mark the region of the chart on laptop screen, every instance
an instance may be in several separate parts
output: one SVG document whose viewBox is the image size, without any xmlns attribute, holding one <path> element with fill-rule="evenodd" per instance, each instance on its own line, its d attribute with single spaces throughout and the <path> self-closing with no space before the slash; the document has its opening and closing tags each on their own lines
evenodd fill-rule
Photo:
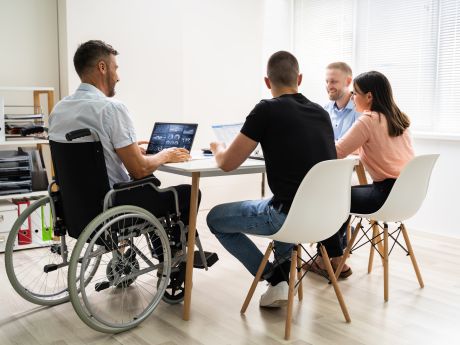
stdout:
<svg viewBox="0 0 460 345">
<path fill-rule="evenodd" d="M 190 152 L 197 129 L 197 124 L 179 123 L 161 123 L 157 122 L 154 126 L 147 150 L 147 154 L 154 154 L 168 148 L 173 147 L 185 148 Z"/>
</svg>

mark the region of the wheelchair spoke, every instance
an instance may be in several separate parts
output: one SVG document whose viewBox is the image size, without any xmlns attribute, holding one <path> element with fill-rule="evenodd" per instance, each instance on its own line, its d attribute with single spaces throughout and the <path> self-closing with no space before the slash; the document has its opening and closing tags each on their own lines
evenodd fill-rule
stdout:
<svg viewBox="0 0 460 345">
<path fill-rule="evenodd" d="M 8 241 L 8 247 L 5 251 L 5 261 L 8 277 L 15 290 L 24 298 L 30 302 L 42 305 L 52 305 L 62 303 L 69 299 L 67 285 L 68 263 L 63 248 L 67 241 L 67 251 L 71 253 L 76 242 L 74 239 L 64 236 L 55 241 L 49 232 L 55 227 L 52 223 L 53 218 L 50 203 L 50 198 L 46 196 L 34 202 L 22 212 L 12 227 Z M 20 230 L 26 225 L 30 227 L 30 240 L 32 248 L 24 250 L 19 246 L 14 244 Z"/>
<path fill-rule="evenodd" d="M 142 210 L 133 206 L 119 206 L 108 210 L 94 219 L 88 226 L 80 237 L 78 247 L 82 269 L 88 269 L 87 264 L 91 257 L 91 251 L 98 256 L 99 265 L 95 272 L 92 280 L 82 288 L 80 296 L 70 285 L 72 303 L 80 317 L 86 323 L 97 330 L 106 329 L 120 330 L 135 326 L 149 315 L 160 301 L 169 279 L 170 265 L 170 256 L 168 239 L 159 222 L 149 214 Z M 151 256 L 150 240 L 154 233 L 158 240 L 155 246 L 156 254 L 161 253 L 162 262 L 157 255 Z M 102 244 L 107 250 L 97 252 L 93 249 L 97 243 Z M 71 271 L 75 270 L 75 259 L 72 255 L 71 264 Z M 80 250 L 83 242 L 89 241 L 86 250 Z"/>
</svg>

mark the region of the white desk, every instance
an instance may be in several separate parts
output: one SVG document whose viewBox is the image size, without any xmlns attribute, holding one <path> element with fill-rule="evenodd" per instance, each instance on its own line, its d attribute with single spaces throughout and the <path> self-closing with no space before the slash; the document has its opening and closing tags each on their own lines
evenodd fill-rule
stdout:
<svg viewBox="0 0 460 345">
<path fill-rule="evenodd" d="M 255 160 L 249 159 L 242 164 L 239 168 L 229 172 L 225 172 L 218 168 L 213 156 L 208 158 L 192 160 L 184 163 L 171 163 L 163 165 L 157 170 L 172 173 L 184 176 L 188 176 L 192 177 L 192 186 L 190 202 L 189 228 L 186 270 L 183 320 L 190 320 L 191 295 L 192 285 L 193 265 L 195 244 L 196 224 L 198 205 L 198 194 L 200 177 L 226 176 L 244 174 L 265 173 L 265 162 L 260 160 Z"/>
</svg>

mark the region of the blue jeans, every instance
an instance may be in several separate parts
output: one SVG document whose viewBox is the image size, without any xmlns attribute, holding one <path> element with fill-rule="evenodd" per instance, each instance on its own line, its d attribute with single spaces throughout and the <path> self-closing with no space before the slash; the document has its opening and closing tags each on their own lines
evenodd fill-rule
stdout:
<svg viewBox="0 0 460 345">
<path fill-rule="evenodd" d="M 264 235 L 271 235 L 279 231 L 286 218 L 287 215 L 275 209 L 270 203 L 271 199 L 260 200 L 236 202 L 219 205 L 211 209 L 207 217 L 207 223 L 211 231 L 225 248 L 242 263 L 251 274 L 255 276 L 263 258 L 263 254 L 249 238 L 245 234 Z M 275 241 L 275 260 L 283 261 L 290 258 L 293 244 L 286 243 Z M 264 272 L 270 272 L 272 264 L 268 263 Z"/>
</svg>

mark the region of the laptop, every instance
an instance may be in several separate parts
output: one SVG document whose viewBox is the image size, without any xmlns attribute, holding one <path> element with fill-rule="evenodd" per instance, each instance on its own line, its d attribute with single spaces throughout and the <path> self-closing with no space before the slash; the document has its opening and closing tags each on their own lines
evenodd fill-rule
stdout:
<svg viewBox="0 0 460 345">
<path fill-rule="evenodd" d="M 234 124 L 220 124 L 212 125 L 212 128 L 217 139 L 217 140 L 225 143 L 226 147 L 228 147 L 240 131 L 244 123 L 236 123 Z M 250 154 L 249 158 L 255 159 L 264 160 L 263 152 L 260 144 L 258 144 L 255 150 Z"/>
<path fill-rule="evenodd" d="M 164 149 L 172 147 L 186 148 L 190 153 L 197 129 L 198 124 L 188 123 L 177 123 L 155 122 L 146 152 L 148 154 L 155 154 Z"/>
</svg>

